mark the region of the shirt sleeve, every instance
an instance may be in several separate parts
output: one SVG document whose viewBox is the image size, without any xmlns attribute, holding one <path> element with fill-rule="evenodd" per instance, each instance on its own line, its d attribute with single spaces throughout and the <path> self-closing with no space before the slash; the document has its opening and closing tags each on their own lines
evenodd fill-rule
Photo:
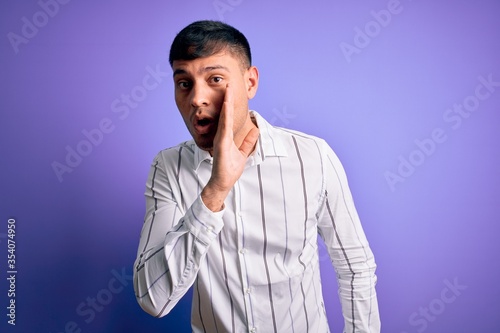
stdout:
<svg viewBox="0 0 500 333">
<path fill-rule="evenodd" d="M 322 151 L 324 178 L 324 189 L 318 224 L 319 232 L 325 243 L 338 279 L 339 294 L 344 320 L 344 332 L 348 333 L 353 332 L 376 333 L 380 332 L 380 322 L 377 298 L 375 287 L 377 279 L 375 274 L 376 266 L 373 254 L 370 248 L 352 199 L 345 172 L 338 158 L 330 147 L 323 141 Z"/>
<path fill-rule="evenodd" d="M 180 204 L 176 201 L 172 187 L 169 181 L 160 154 L 155 159 L 149 173 L 146 185 L 146 211 L 145 220 L 142 228 L 137 256 L 134 266 L 134 288 L 137 301 L 146 312 L 157 317 L 161 317 L 165 315 L 171 310 L 194 283 L 201 264 L 211 243 L 217 236 L 223 226 L 222 217 L 224 210 L 215 213 L 209 210 L 203 203 L 200 196 L 184 211 Z"/>
</svg>

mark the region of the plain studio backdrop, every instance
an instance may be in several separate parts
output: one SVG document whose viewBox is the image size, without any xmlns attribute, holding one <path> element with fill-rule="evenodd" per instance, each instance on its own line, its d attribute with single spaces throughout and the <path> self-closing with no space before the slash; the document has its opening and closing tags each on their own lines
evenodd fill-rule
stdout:
<svg viewBox="0 0 500 333">
<path fill-rule="evenodd" d="M 174 35 L 187 24 L 200 19 L 219 19 L 237 27 L 248 37 L 261 77 L 259 91 L 249 105 L 275 125 L 302 131 L 325 138 L 344 164 L 356 204 L 378 265 L 378 292 L 383 332 L 494 332 L 500 328 L 499 193 L 500 133 L 500 2 L 463 0 L 291 1 L 208 0 L 190 1 L 94 1 L 44 0 L 0 2 L 0 69 L 1 85 L 0 114 L 0 274 L 1 332 L 190 332 L 190 294 L 167 316 L 158 320 L 144 313 L 136 303 L 132 285 L 132 270 L 144 214 L 144 186 L 150 163 L 158 151 L 190 138 L 173 101 L 172 74 L 166 58 Z M 326 306 L 332 331 L 340 333 L 343 326 L 334 271 L 322 245 L 320 255 Z"/>
</svg>

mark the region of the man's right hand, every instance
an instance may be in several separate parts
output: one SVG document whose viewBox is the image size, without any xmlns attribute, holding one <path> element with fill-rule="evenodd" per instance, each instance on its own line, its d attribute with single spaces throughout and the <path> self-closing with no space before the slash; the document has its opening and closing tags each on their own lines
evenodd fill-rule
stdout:
<svg viewBox="0 0 500 333">
<path fill-rule="evenodd" d="M 217 132 L 214 138 L 212 156 L 213 154 L 213 167 L 211 177 L 201 194 L 201 197 L 206 207 L 215 212 L 223 209 L 224 201 L 230 191 L 243 172 L 248 157 L 253 151 L 259 135 L 259 129 L 252 123 L 249 114 L 247 120 L 251 125 L 239 147 L 234 140 L 233 124 L 234 114 L 234 102 L 233 89 L 227 84 L 223 105 L 220 113 Z M 248 127 L 243 126 L 243 129 Z"/>
</svg>

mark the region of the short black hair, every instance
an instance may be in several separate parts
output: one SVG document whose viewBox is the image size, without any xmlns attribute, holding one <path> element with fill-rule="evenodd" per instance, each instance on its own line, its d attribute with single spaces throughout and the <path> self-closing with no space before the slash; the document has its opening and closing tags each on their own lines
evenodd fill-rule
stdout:
<svg viewBox="0 0 500 333">
<path fill-rule="evenodd" d="M 248 41 L 244 35 L 234 27 L 219 21 L 203 20 L 194 22 L 187 26 L 178 33 L 173 42 L 170 49 L 169 62 L 172 67 L 174 60 L 190 60 L 213 55 L 227 48 L 235 55 L 240 58 L 244 67 L 249 68 L 251 65 L 251 53 Z"/>
</svg>

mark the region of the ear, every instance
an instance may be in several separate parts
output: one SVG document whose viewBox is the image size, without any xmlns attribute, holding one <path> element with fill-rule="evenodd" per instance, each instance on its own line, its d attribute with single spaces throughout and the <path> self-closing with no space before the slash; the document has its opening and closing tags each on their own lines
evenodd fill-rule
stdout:
<svg viewBox="0 0 500 333">
<path fill-rule="evenodd" d="M 246 70 L 245 77 L 247 91 L 247 95 L 248 99 L 252 99 L 255 95 L 257 91 L 259 78 L 259 75 L 257 67 L 253 66 L 252 66 Z"/>
</svg>

